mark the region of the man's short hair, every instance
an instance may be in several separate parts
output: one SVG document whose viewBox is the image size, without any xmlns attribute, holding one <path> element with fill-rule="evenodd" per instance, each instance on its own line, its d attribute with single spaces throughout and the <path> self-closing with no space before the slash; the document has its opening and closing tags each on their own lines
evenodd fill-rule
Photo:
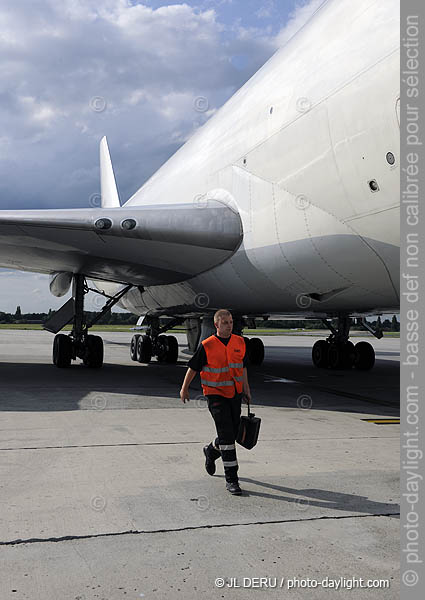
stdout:
<svg viewBox="0 0 425 600">
<path fill-rule="evenodd" d="M 214 324 L 218 323 L 219 319 L 224 316 L 232 316 L 229 310 L 225 309 L 219 309 L 214 315 Z"/>
</svg>

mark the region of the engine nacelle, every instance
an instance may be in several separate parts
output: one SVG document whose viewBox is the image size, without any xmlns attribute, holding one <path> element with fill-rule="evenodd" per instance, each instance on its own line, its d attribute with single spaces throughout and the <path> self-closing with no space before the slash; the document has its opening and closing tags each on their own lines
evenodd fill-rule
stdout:
<svg viewBox="0 0 425 600">
<path fill-rule="evenodd" d="M 50 291 L 54 296 L 59 297 L 66 295 L 70 288 L 72 283 L 73 273 L 65 272 L 61 272 L 50 275 L 50 281 L 49 288 L 50 286 Z"/>
</svg>

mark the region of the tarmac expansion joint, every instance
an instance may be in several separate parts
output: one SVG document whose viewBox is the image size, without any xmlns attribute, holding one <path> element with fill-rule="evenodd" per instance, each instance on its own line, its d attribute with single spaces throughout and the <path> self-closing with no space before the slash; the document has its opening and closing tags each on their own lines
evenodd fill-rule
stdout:
<svg viewBox="0 0 425 600">
<path fill-rule="evenodd" d="M 54 543 L 68 541 L 90 539 L 128 535 L 135 535 L 165 533 L 171 533 L 185 531 L 231 527 L 237 527 L 261 525 L 290 523 L 299 522 L 305 522 L 323 520 L 337 520 L 363 518 L 388 517 L 400 516 L 399 512 L 397 513 L 387 513 L 351 515 L 341 515 L 313 517 L 301 519 L 290 519 L 263 521 L 256 521 L 245 523 L 230 523 L 195 526 L 189 526 L 178 528 L 147 530 L 130 530 L 119 532 L 115 532 L 81 535 L 72 535 L 56 537 L 19 539 L 8 541 L 0 541 L 0 546 L 11 546 L 24 544 L 43 543 Z"/>
</svg>

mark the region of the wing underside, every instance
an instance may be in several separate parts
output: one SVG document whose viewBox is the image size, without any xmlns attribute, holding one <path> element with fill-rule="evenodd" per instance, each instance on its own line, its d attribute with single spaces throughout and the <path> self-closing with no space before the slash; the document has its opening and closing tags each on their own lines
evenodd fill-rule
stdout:
<svg viewBox="0 0 425 600">
<path fill-rule="evenodd" d="M 209 201 L 207 206 L 200 207 L 192 205 L 161 205 L 123 208 L 20 211 L 0 211 L 0 267 L 46 273 L 66 272 L 83 274 L 90 278 L 107 280 L 144 286 L 174 283 L 190 278 L 223 262 L 235 252 L 242 239 L 242 229 L 240 217 L 235 211 L 219 201 Z"/>
</svg>

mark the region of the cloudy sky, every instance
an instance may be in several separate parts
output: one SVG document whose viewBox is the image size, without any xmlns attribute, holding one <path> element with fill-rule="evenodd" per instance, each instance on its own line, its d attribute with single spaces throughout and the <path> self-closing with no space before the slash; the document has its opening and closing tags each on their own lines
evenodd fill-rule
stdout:
<svg viewBox="0 0 425 600">
<path fill-rule="evenodd" d="M 87 207 L 98 203 L 99 185 L 98 145 L 102 136 L 107 135 L 121 199 L 123 203 L 289 38 L 300 28 L 323 0 L 191 0 L 184 2 L 177 0 L 20 0 L 0 3 L 0 209 Z M 46 276 L 0 271 L 0 310 L 12 312 L 19 303 L 24 311 L 41 311 L 59 306 L 63 301 L 50 295 Z"/>
</svg>

